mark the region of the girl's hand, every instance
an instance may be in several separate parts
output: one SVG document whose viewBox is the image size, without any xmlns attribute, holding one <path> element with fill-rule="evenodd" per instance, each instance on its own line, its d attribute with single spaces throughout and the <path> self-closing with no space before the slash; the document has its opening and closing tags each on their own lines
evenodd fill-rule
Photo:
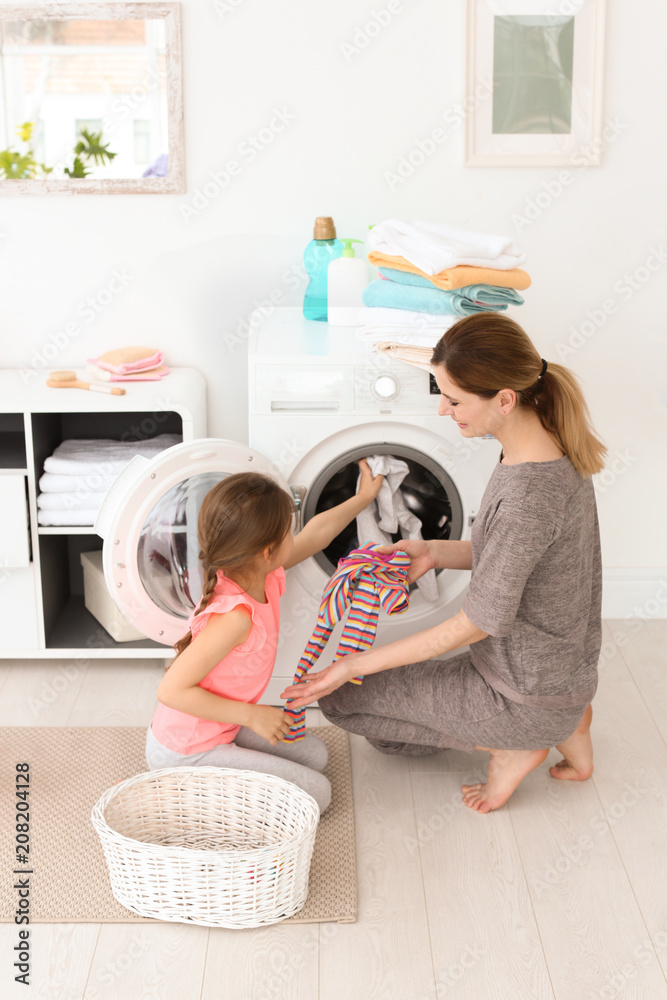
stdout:
<svg viewBox="0 0 667 1000">
<path fill-rule="evenodd" d="M 378 495 L 382 486 L 384 479 L 384 475 L 373 476 L 366 459 L 361 459 L 358 463 L 360 470 L 361 478 L 357 494 L 360 499 L 364 500 L 366 506 L 372 502 Z"/>
<path fill-rule="evenodd" d="M 305 681 L 290 686 L 281 693 L 280 697 L 293 700 L 290 707 L 299 708 L 304 707 L 335 690 L 354 677 L 363 672 L 363 666 L 356 661 L 362 654 L 356 653 L 345 656 L 318 673 L 312 675 Z"/>
<path fill-rule="evenodd" d="M 251 711 L 249 719 L 245 725 L 272 745 L 276 745 L 280 741 L 289 733 L 292 723 L 290 718 L 279 708 L 271 706 L 257 705 L 248 705 Z"/>
<path fill-rule="evenodd" d="M 413 583 L 431 569 L 435 569 L 435 558 L 431 541 L 416 540 L 405 540 L 382 547 L 379 551 L 385 553 L 392 553 L 396 551 L 404 551 L 409 555 L 411 560 L 407 578 L 408 583 Z"/>
</svg>

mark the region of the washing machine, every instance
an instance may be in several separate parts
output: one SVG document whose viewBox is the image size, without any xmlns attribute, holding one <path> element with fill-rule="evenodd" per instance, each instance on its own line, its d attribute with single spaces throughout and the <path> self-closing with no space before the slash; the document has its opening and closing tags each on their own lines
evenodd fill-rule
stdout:
<svg viewBox="0 0 667 1000">
<path fill-rule="evenodd" d="M 201 593 L 196 521 L 203 495 L 225 475 L 250 470 L 272 475 L 296 500 L 301 528 L 315 515 L 355 494 L 359 458 L 388 453 L 404 460 L 410 468 L 402 487 L 407 506 L 422 520 L 424 538 L 466 539 L 501 448 L 495 440 L 463 439 L 453 420 L 438 416 L 439 391 L 428 372 L 370 351 L 353 329 L 306 320 L 299 308 L 267 308 L 251 317 L 248 347 L 249 445 L 217 439 L 205 439 L 175 446 L 151 460 L 135 457 L 113 485 L 100 511 L 95 530 L 104 538 L 103 562 L 107 586 L 124 615 L 149 637 L 169 646 L 184 634 L 186 621 Z M 322 552 L 287 571 L 287 589 L 282 601 L 280 634 L 275 671 L 262 701 L 269 704 L 282 704 L 279 694 L 290 681 L 316 620 L 321 594 L 339 559 L 358 543 L 354 521 Z M 466 571 L 440 570 L 437 575 L 439 599 L 431 605 L 413 585 L 409 609 L 400 615 L 380 615 L 377 641 L 383 644 L 438 624 L 461 608 L 469 577 Z M 339 625 L 320 660 L 321 667 L 332 661 Z"/>
</svg>

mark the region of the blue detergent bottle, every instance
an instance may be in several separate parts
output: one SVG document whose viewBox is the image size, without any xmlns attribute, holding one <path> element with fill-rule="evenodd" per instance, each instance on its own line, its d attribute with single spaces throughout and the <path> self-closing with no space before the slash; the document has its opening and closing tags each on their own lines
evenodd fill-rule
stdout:
<svg viewBox="0 0 667 1000">
<path fill-rule="evenodd" d="M 335 226 L 332 217 L 318 217 L 315 222 L 313 238 L 304 251 L 304 264 L 310 280 L 305 293 L 303 309 L 304 316 L 309 320 L 328 321 L 328 268 L 330 261 L 343 255 L 343 244 L 336 237 Z"/>
</svg>

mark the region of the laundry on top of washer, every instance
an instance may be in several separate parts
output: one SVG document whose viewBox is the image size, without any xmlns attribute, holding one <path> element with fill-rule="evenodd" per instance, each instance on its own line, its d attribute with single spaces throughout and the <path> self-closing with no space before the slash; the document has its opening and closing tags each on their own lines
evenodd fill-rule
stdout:
<svg viewBox="0 0 667 1000">
<path fill-rule="evenodd" d="M 487 285 L 474 285 L 455 290 L 442 290 L 437 288 L 427 279 L 419 275 L 390 268 L 380 268 L 380 277 L 367 285 L 362 294 L 363 304 L 368 307 L 386 307 L 419 312 L 427 314 L 465 316 L 485 311 L 505 311 L 509 304 L 519 306 L 525 302 L 515 289 L 505 289 Z"/>
<path fill-rule="evenodd" d="M 502 270 L 509 270 L 520 267 L 526 260 L 526 251 L 509 237 L 480 233 L 470 230 L 434 223 L 389 219 L 373 227 L 369 232 L 368 242 L 372 250 L 386 254 L 404 257 L 426 273 L 434 275 L 445 269 L 461 266 L 486 267 Z"/>
<path fill-rule="evenodd" d="M 531 283 L 530 277 L 521 267 L 526 257 L 525 250 L 508 237 L 485 234 L 442 225 L 390 219 L 372 228 L 368 234 L 369 260 L 374 265 L 414 274 L 426 279 L 434 286 L 442 290 L 458 289 L 474 285 L 485 285 L 521 290 L 528 288 Z"/>
</svg>

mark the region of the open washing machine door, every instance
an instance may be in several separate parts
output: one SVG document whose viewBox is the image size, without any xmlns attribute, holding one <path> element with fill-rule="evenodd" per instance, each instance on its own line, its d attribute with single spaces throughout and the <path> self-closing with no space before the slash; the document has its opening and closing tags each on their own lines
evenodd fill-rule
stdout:
<svg viewBox="0 0 667 1000">
<path fill-rule="evenodd" d="M 245 445 L 221 439 L 211 438 L 175 445 L 152 459 L 135 456 L 109 490 L 100 509 L 95 528 L 104 540 L 103 563 L 106 584 L 115 602 L 126 618 L 147 637 L 171 647 L 185 632 L 187 619 L 200 599 L 202 584 L 197 527 L 199 509 L 204 496 L 217 482 L 234 473 L 252 471 L 272 476 L 288 493 L 290 488 L 286 480 L 266 457 Z"/>
</svg>

